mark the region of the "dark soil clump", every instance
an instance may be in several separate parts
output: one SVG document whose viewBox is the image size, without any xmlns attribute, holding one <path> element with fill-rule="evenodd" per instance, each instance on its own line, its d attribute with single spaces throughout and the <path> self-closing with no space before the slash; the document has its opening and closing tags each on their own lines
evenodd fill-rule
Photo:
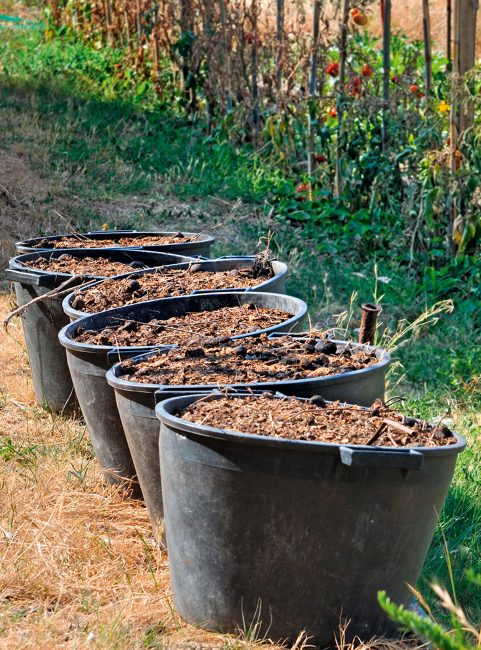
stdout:
<svg viewBox="0 0 481 650">
<path fill-rule="evenodd" d="M 117 279 L 110 279 L 83 291 L 77 291 L 72 301 L 72 308 L 89 313 L 97 313 L 104 310 L 145 301 L 189 294 L 196 290 L 243 288 L 255 287 L 263 281 L 254 274 L 253 269 L 237 269 L 219 272 L 202 271 L 199 264 L 193 264 L 187 269 L 178 269 L 158 268 L 151 272 L 142 274 L 133 274 L 127 278 Z M 270 266 L 270 274 L 264 275 L 265 280 L 275 274 Z"/>
<path fill-rule="evenodd" d="M 210 401 L 204 400 L 190 406 L 178 416 L 184 419 L 203 425 L 244 433 L 294 440 L 301 440 L 343 444 L 349 444 L 396 447 L 432 447 L 443 446 L 455 443 L 457 439 L 448 428 L 442 425 L 433 426 L 424 421 L 408 418 L 389 408 L 381 401 L 376 402 L 370 410 L 357 406 L 350 406 L 337 402 L 320 405 L 312 401 L 302 401 L 295 398 L 278 399 L 268 394 L 260 397 L 252 397 L 233 399 L 225 397 Z"/>
<path fill-rule="evenodd" d="M 85 330 L 80 326 L 77 331 L 75 339 L 80 342 L 98 345 L 131 346 L 146 346 L 169 345 L 184 343 L 191 344 L 194 348 L 214 337 L 227 337 L 267 328 L 280 323 L 289 319 L 292 315 L 277 309 L 259 308 L 252 304 L 245 304 L 240 306 L 223 308 L 209 311 L 190 312 L 182 316 L 171 317 L 164 320 L 154 319 L 147 322 L 140 322 L 132 320 L 121 320 L 118 326 L 111 325 L 98 331 Z"/>
<path fill-rule="evenodd" d="M 310 338 L 302 340 L 290 336 L 286 336 L 270 339 L 264 334 L 259 337 L 237 341 L 218 339 L 205 342 L 202 348 L 203 353 L 192 364 L 191 357 L 191 348 L 186 346 L 153 356 L 140 363 L 127 361 L 122 364 L 122 374 L 130 381 L 167 385 L 214 384 L 222 385 L 304 379 L 339 374 L 372 366 L 379 362 L 375 352 L 370 352 L 343 345 L 338 345 L 331 340 Z"/>
<path fill-rule="evenodd" d="M 197 239 L 198 235 L 187 236 L 180 232 L 167 235 L 149 235 L 137 237 L 129 236 L 124 236 L 117 239 L 111 239 L 107 238 L 103 239 L 90 238 L 87 236 L 66 236 L 56 240 L 50 240 L 44 239 L 38 242 L 33 246 L 34 248 L 51 249 L 90 248 L 125 247 L 152 246 L 192 242 Z"/>
<path fill-rule="evenodd" d="M 64 254 L 57 257 L 48 258 L 40 257 L 30 261 L 24 265 L 39 270 L 49 271 L 53 273 L 62 273 L 74 275 L 98 276 L 113 276 L 128 273 L 132 268 L 131 264 L 114 261 L 107 258 L 99 257 L 94 258 L 90 257 L 80 258 L 68 254 Z M 141 264 L 142 268 L 146 265 Z M 139 263 L 133 262 L 137 265 Z"/>
</svg>

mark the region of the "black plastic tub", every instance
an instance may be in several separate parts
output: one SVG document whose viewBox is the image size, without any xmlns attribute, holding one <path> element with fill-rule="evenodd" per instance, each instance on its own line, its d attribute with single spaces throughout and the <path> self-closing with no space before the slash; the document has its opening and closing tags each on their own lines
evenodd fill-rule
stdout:
<svg viewBox="0 0 481 650">
<path fill-rule="evenodd" d="M 459 435 L 455 444 L 441 447 L 392 448 L 342 445 L 290 440 L 231 432 L 186 421 L 176 415 L 200 396 L 179 397 L 158 403 L 156 411 L 161 424 L 160 452 L 167 544 L 175 607 L 187 622 L 226 634 L 257 620 L 263 622 L 258 632 L 274 640 L 294 641 L 303 630 L 311 643 L 321 647 L 334 647 L 334 638 L 341 620 L 349 620 L 348 640 L 357 635 L 365 641 L 376 635 L 392 636 L 397 632 L 377 603 L 377 592 L 384 589 L 395 602 L 407 605 L 412 597 L 408 587 L 417 583 L 453 474 L 457 455 L 465 448 L 465 440 Z"/>
<path fill-rule="evenodd" d="M 260 282 L 257 286 L 245 289 L 232 287 L 231 289 L 219 289 L 219 291 L 252 291 L 285 294 L 286 288 L 287 266 L 283 263 L 279 261 L 272 261 L 272 265 L 275 275 L 271 278 Z M 202 271 L 221 272 L 237 269 L 248 269 L 252 267 L 256 257 L 236 257 L 234 256 L 199 262 L 199 261 L 194 262 L 199 266 Z M 66 296 L 63 302 L 63 309 L 72 322 L 82 317 L 90 315 L 88 312 L 84 312 L 73 308 L 72 303 L 74 299 L 73 293 Z M 179 264 L 170 265 L 170 269 L 184 269 L 188 268 L 192 262 Z M 207 290 L 195 290 L 191 294 L 207 293 L 211 293 L 216 290 L 211 289 Z M 146 270 L 144 271 L 140 270 L 137 275 L 154 273 L 156 271 Z M 129 274 L 115 276 L 120 280 L 128 276 Z M 100 280 L 81 291 L 86 291 L 92 286 L 101 282 Z"/>
<path fill-rule="evenodd" d="M 118 308 L 85 317 L 74 322 L 61 330 L 59 334 L 60 343 L 66 348 L 68 366 L 79 402 L 98 460 L 108 479 L 113 481 L 136 480 L 132 456 L 136 454 L 136 447 L 129 448 L 117 407 L 114 390 L 107 382 L 106 373 L 109 368 L 120 360 L 146 352 L 156 348 L 117 347 L 86 344 L 75 341 L 74 336 L 79 327 L 91 330 L 101 329 L 112 323 L 117 324 L 119 318 L 144 322 L 153 318 L 162 319 L 197 311 L 210 311 L 220 307 L 234 306 L 248 302 L 261 307 L 280 308 L 293 315 L 290 319 L 271 327 L 268 331 L 290 331 L 302 327 L 307 313 L 307 306 L 303 301 L 289 296 L 265 293 L 226 292 L 194 295 L 162 299 Z M 240 333 L 233 338 L 259 334 L 267 330 L 248 333 Z"/>
<path fill-rule="evenodd" d="M 16 250 L 20 253 L 37 252 L 41 250 L 51 250 L 54 248 L 53 243 L 64 237 L 70 237 L 75 236 L 82 240 L 85 240 L 85 248 L 89 248 L 88 241 L 91 240 L 99 241 L 107 239 L 119 240 L 123 237 L 141 238 L 147 236 L 166 236 L 175 234 L 179 231 L 160 231 L 110 230 L 112 231 L 92 231 L 85 233 L 80 233 L 76 235 L 68 234 L 34 238 L 16 243 Z M 211 246 L 214 242 L 215 238 L 209 235 L 202 233 L 183 232 L 187 239 L 189 237 L 196 238 L 192 241 L 180 242 L 168 244 L 137 246 L 133 245 L 128 247 L 119 245 L 120 249 L 131 248 L 142 248 L 146 250 L 150 250 L 162 252 L 171 252 L 177 254 L 191 256 L 209 256 Z M 48 243 L 42 248 L 35 247 L 41 242 L 52 242 L 49 247 Z"/>
<path fill-rule="evenodd" d="M 158 424 L 155 414 L 156 403 L 173 396 L 194 393 L 208 394 L 217 388 L 222 390 L 228 387 L 211 384 L 197 385 L 167 385 L 139 383 L 121 378 L 121 363 L 116 363 L 107 374 L 107 381 L 114 390 L 118 410 L 125 434 L 129 443 L 139 479 L 152 523 L 155 527 L 162 516 L 162 484 L 156 451 L 158 443 Z M 372 404 L 377 398 L 383 398 L 385 390 L 385 375 L 391 361 L 390 354 L 378 348 L 379 364 L 364 369 L 333 376 L 284 381 L 228 385 L 235 391 L 271 391 L 294 396 L 307 397 L 320 394 L 326 399 L 343 401 L 367 406 Z M 165 350 L 137 356 L 131 359 L 135 362 L 140 362 L 153 355 L 165 353 Z M 372 350 L 371 346 L 361 346 L 365 349 Z"/>
<path fill-rule="evenodd" d="M 77 412 L 77 404 L 66 360 L 65 351 L 58 341 L 58 331 L 70 321 L 62 310 L 62 296 L 47 299 L 33 304 L 22 313 L 22 322 L 36 397 L 38 402 L 56 413 L 73 414 Z M 174 255 L 140 250 L 83 249 L 79 250 L 31 253 L 12 258 L 9 263 L 10 268 L 6 270 L 6 278 L 14 282 L 17 305 L 22 306 L 58 287 L 73 276 L 63 273 L 53 273 L 28 267 L 28 262 L 39 257 L 49 258 L 59 256 L 67 252 L 73 256 L 108 257 L 116 261 L 140 263 L 149 267 L 188 261 L 193 259 Z"/>
</svg>

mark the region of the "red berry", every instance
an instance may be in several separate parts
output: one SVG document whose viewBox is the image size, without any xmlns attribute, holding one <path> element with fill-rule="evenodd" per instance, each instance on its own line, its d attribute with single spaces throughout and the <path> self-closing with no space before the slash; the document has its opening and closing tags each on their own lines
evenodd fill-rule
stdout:
<svg viewBox="0 0 481 650">
<path fill-rule="evenodd" d="M 410 85 L 409 89 L 412 94 L 417 94 L 419 91 L 419 89 L 417 85 L 415 84 L 411 84 L 413 85 Z"/>
<path fill-rule="evenodd" d="M 358 8 L 354 8 L 351 12 L 351 16 L 354 23 L 360 26 L 366 26 L 368 22 L 368 18 L 367 15 L 363 12 L 361 12 Z"/>
<path fill-rule="evenodd" d="M 332 118 L 338 117 L 337 116 L 337 111 L 335 107 L 332 107 L 329 112 L 329 116 Z"/>
<path fill-rule="evenodd" d="M 338 76 L 339 74 L 339 64 L 336 62 L 331 62 L 326 68 L 326 73 L 332 77 L 334 78 Z"/>
<path fill-rule="evenodd" d="M 325 155 L 321 153 L 318 153 L 314 155 L 315 161 L 320 164 L 323 163 L 327 162 L 327 159 Z"/>
<path fill-rule="evenodd" d="M 310 189 L 309 185 L 305 183 L 304 183 L 297 185 L 296 191 L 297 193 L 302 194 L 308 192 Z"/>
<path fill-rule="evenodd" d="M 373 70 L 369 64 L 365 64 L 362 68 L 361 71 L 361 75 L 368 78 L 372 76 L 373 74 Z"/>
</svg>

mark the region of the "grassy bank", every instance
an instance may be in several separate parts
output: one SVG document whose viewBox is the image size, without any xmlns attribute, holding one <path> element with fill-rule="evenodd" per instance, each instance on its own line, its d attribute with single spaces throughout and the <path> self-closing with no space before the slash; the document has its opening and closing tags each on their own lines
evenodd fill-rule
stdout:
<svg viewBox="0 0 481 650">
<path fill-rule="evenodd" d="M 389 222 L 370 232 L 369 223 L 352 222 L 316 219 L 306 205 L 306 219 L 293 222 L 272 203 L 273 189 L 284 180 L 270 164 L 247 146 L 208 136 L 203 122 L 192 123 L 159 107 L 128 88 L 117 87 L 113 74 L 116 62 L 115 52 L 90 50 L 78 42 L 59 38 L 45 43 L 40 30 L 1 31 L 0 56 L 3 71 L 0 81 L 0 207 L 3 227 L 1 247 L 4 263 L 16 237 L 71 227 L 80 230 L 100 226 L 149 227 L 173 226 L 209 230 L 218 237 L 217 254 L 254 252 L 260 238 L 272 231 L 274 251 L 291 265 L 289 290 L 309 302 L 312 319 L 323 327 L 336 326 L 338 314 L 354 310 L 348 328 L 354 336 L 361 302 L 376 300 L 383 303 L 381 330 L 385 342 L 393 341 L 393 335 L 441 301 L 451 300 L 454 308 L 405 333 L 394 352 L 398 364 L 390 378 L 390 394 L 407 396 L 404 408 L 422 417 L 447 417 L 470 441 L 470 449 L 463 455 L 419 587 L 438 612 L 428 584 L 434 579 L 452 589 L 448 566 L 452 568 L 458 598 L 477 625 L 481 623 L 479 590 L 464 578 L 467 568 L 481 574 L 481 452 L 480 433 L 481 319 L 481 265 L 476 257 L 464 257 L 439 266 L 424 258 L 409 258 L 409 238 L 393 242 Z M 16 532 L 15 491 L 33 490 L 43 471 L 50 471 L 62 453 L 62 480 L 75 482 L 78 471 L 85 477 L 79 490 L 94 494 L 99 488 L 98 473 L 82 432 L 70 423 L 62 423 L 62 436 L 51 438 L 51 430 L 58 422 L 34 406 L 30 387 L 23 399 L 16 388 L 17 374 L 8 380 L 2 378 L 0 414 L 6 432 L 14 418 L 18 423 L 11 434 L 0 436 L 0 458 L 11 495 L 4 505 L 2 530 Z M 29 620 L 54 627 L 62 606 L 58 589 L 50 599 L 17 585 L 12 592 L 7 572 L 2 632 L 28 634 Z M 83 610 L 87 622 L 77 638 L 83 644 L 91 632 L 100 639 L 109 609 L 104 599 L 89 601 L 84 584 L 67 600 L 72 624 L 80 629 Z M 133 616 L 109 629 L 100 647 L 154 647 L 141 638 L 149 624 Z M 131 523 L 124 511 L 118 530 L 119 548 L 111 549 L 98 530 L 91 534 L 121 563 L 122 550 L 134 528 L 144 531 L 145 523 Z M 66 545 L 58 557 L 50 557 L 50 570 L 78 561 Z M 146 550 L 142 570 L 153 572 L 153 584 L 166 564 L 151 564 Z M 24 447 L 32 444 L 30 430 L 43 422 L 35 436 L 35 460 L 31 465 Z M 24 355 L 20 352 L 22 381 L 28 383 Z M 82 440 L 82 450 L 68 445 L 78 435 Z M 22 527 L 27 526 L 28 509 L 23 511 Z M 19 361 L 16 355 L 6 358 L 6 365 Z M 53 484 L 59 500 L 64 487 Z M 131 508 L 119 496 L 118 508 Z M 25 541 L 24 552 L 36 541 Z M 86 520 L 76 523 L 85 532 Z"/>
</svg>

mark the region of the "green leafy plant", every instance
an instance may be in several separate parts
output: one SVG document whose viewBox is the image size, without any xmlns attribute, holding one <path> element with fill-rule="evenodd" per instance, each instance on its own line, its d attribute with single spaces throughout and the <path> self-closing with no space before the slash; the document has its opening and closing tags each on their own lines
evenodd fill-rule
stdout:
<svg viewBox="0 0 481 650">
<path fill-rule="evenodd" d="M 447 614 L 451 625 L 451 629 L 446 628 L 435 620 L 430 608 L 424 603 L 426 610 L 426 615 L 422 615 L 416 612 L 408 610 L 401 605 L 397 605 L 391 601 L 384 590 L 378 593 L 378 601 L 391 620 L 399 624 L 407 632 L 412 632 L 423 640 L 427 640 L 436 648 L 440 650 L 474 650 L 481 647 L 481 632 L 470 621 L 462 608 L 446 589 L 434 583 L 431 587 L 439 600 L 439 604 Z M 476 585 L 481 585 L 481 576 L 469 572 L 467 578 Z"/>
</svg>

